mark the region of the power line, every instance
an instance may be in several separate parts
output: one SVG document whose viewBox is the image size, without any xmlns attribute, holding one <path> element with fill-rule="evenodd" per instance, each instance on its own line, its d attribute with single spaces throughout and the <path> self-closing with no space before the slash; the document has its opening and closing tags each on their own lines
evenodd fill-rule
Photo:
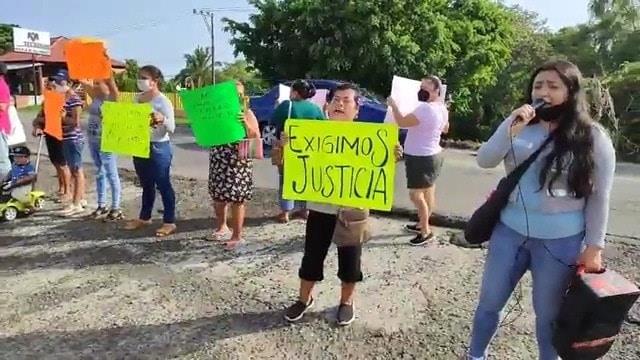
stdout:
<svg viewBox="0 0 640 360">
<path fill-rule="evenodd" d="M 173 23 L 177 21 L 181 20 L 189 14 L 187 12 L 182 14 L 175 14 L 170 17 L 165 18 L 161 19 L 157 19 L 130 25 L 117 26 L 97 34 L 95 36 L 102 37 L 107 37 L 127 32 L 157 27 L 161 25 Z"/>
</svg>

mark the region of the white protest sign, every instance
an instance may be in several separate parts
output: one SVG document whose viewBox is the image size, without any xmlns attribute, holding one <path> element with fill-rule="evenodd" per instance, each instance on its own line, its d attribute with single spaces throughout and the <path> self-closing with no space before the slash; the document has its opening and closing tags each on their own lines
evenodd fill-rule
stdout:
<svg viewBox="0 0 640 360">
<path fill-rule="evenodd" d="M 290 100 L 290 93 L 291 89 L 287 86 L 279 83 L 278 88 L 279 93 L 277 102 L 279 104 L 286 100 Z"/>
<path fill-rule="evenodd" d="M 419 103 L 417 95 L 421 87 L 421 81 L 406 78 L 398 76 L 394 76 L 392 82 L 391 96 L 396 103 L 401 114 L 406 115 L 415 110 Z M 445 101 L 447 86 L 446 84 L 442 84 L 439 100 L 443 103 Z M 393 115 L 391 109 L 387 107 L 387 111 L 384 122 L 394 122 Z"/>
<path fill-rule="evenodd" d="M 421 82 L 417 80 L 414 80 L 398 76 L 394 76 L 392 82 L 391 96 L 396 103 L 401 114 L 406 115 L 412 112 L 419 104 L 417 95 L 420 89 Z M 387 108 L 387 112 L 385 118 L 385 122 L 394 122 L 393 114 L 390 108 Z"/>
<path fill-rule="evenodd" d="M 442 84 L 441 91 L 440 95 L 439 100 L 444 103 L 446 98 L 447 86 L 446 84 Z"/>
<path fill-rule="evenodd" d="M 324 106 L 326 102 L 326 97 L 329 91 L 330 90 L 324 89 L 316 89 L 316 94 L 310 99 L 309 100 L 317 105 L 322 109 Z"/>
</svg>

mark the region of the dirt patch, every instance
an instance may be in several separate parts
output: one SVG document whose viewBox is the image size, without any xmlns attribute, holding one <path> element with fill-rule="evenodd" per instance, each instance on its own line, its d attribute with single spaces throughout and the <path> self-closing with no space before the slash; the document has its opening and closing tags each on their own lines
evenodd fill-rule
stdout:
<svg viewBox="0 0 640 360">
<path fill-rule="evenodd" d="M 0 359 L 456 359 L 465 349 L 476 300 L 485 250 L 460 248 L 449 244 L 450 231 L 437 228 L 438 242 L 420 249 L 407 246 L 408 236 L 401 231 L 403 220 L 377 216 L 374 220 L 375 237 L 363 250 L 364 282 L 359 286 L 356 304 L 358 320 L 346 330 L 335 326 L 335 313 L 339 295 L 335 250 L 327 259 L 324 283 L 318 286 L 316 307 L 302 322 L 291 326 L 282 319 L 284 309 L 296 297 L 298 280 L 296 276 L 302 253 L 304 224 L 298 221 L 282 226 L 271 221 L 276 205 L 275 191 L 259 190 L 249 207 L 245 246 L 234 252 L 225 252 L 222 246 L 203 240 L 212 227 L 211 210 L 205 182 L 175 177 L 178 199 L 179 233 L 159 243 L 153 236 L 153 227 L 137 232 L 123 232 L 118 225 L 86 220 L 69 220 L 55 217 L 56 205 L 49 203 L 43 212 L 0 227 Z M 521 288 L 523 312 L 516 306 L 509 316 L 511 324 L 501 328 L 492 348 L 495 359 L 532 359 L 537 358 L 528 275 Z M 640 249 L 636 243 L 613 239 L 607 251 L 610 266 L 639 283 Z M 640 357 L 640 326 L 625 324 L 623 332 L 607 359 L 631 359 Z M 140 195 L 129 172 L 124 172 L 126 208 L 130 217 L 136 213 Z M 54 182 L 48 164 L 44 164 L 40 185 L 50 191 Z"/>
</svg>

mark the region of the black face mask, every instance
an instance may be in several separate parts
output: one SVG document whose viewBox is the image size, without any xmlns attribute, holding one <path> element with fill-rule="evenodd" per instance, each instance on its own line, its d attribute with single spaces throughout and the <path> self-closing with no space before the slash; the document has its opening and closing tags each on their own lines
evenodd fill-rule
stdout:
<svg viewBox="0 0 640 360">
<path fill-rule="evenodd" d="M 430 93 L 427 91 L 423 89 L 420 89 L 417 95 L 418 96 L 418 100 L 422 102 L 426 102 L 428 101 L 430 97 Z"/>
<path fill-rule="evenodd" d="M 534 119 L 536 122 L 542 120 L 542 121 L 553 122 L 560 120 L 563 116 L 571 110 L 570 106 L 567 101 L 562 104 L 548 107 L 543 107 L 537 110 L 536 111 L 536 115 Z"/>
</svg>

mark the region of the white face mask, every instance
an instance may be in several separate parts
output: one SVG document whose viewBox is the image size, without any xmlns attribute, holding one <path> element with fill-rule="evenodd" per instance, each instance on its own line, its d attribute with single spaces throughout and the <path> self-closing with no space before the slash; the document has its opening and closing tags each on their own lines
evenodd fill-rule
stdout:
<svg viewBox="0 0 640 360">
<path fill-rule="evenodd" d="M 149 79 L 138 79 L 137 82 L 137 86 L 140 91 L 145 92 L 150 90 L 151 88 Z"/>
<path fill-rule="evenodd" d="M 55 86 L 55 90 L 60 93 L 66 93 L 69 89 L 70 88 L 66 85 L 60 85 L 56 84 Z"/>
</svg>

